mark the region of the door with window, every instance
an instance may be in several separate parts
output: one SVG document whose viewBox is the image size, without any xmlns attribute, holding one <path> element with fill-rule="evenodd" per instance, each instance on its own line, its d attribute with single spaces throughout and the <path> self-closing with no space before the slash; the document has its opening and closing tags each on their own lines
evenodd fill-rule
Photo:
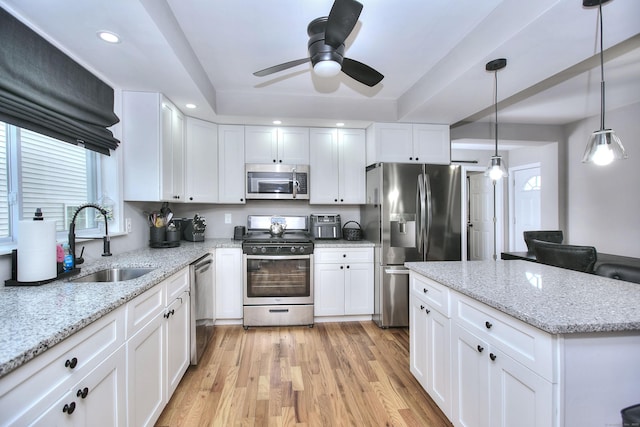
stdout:
<svg viewBox="0 0 640 427">
<path fill-rule="evenodd" d="M 511 247 L 513 251 L 527 251 L 522 232 L 532 230 L 540 230 L 541 224 L 541 182 L 540 167 L 527 167 L 529 168 L 516 169 L 512 171 L 513 177 L 513 189 L 512 194 L 513 202 L 513 218 L 511 238 Z"/>
</svg>

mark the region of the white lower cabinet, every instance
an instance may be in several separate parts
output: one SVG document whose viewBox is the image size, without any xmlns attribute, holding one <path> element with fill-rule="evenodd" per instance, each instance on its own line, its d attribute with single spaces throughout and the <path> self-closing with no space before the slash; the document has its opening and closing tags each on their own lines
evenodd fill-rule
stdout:
<svg viewBox="0 0 640 427">
<path fill-rule="evenodd" d="M 99 319 L 6 376 L 0 382 L 0 425 L 32 425 L 109 426 L 126 424 L 125 413 L 124 323 L 125 311 L 122 307 Z"/>
<path fill-rule="evenodd" d="M 215 278 L 215 306 L 216 320 L 229 320 L 238 321 L 242 319 L 243 315 L 243 257 L 241 248 L 218 248 L 216 251 L 215 263 L 216 261 Z"/>
<path fill-rule="evenodd" d="M 161 413 L 187 368 L 190 360 L 189 329 L 189 273 L 187 268 L 183 270 L 128 303 L 128 321 L 130 337 L 127 342 L 128 413 L 128 425 L 141 426 L 153 425 Z M 148 320 L 147 324 L 139 319 Z"/>
<path fill-rule="evenodd" d="M 373 312 L 373 248 L 348 248 L 344 249 L 328 248 L 319 248 L 314 250 L 314 316 L 371 315 Z"/>
<path fill-rule="evenodd" d="M 453 363 L 454 382 L 457 386 L 454 402 L 453 421 L 455 425 L 466 426 L 503 426 L 544 427 L 553 425 L 553 384 L 513 359 L 496 347 L 488 343 L 454 322 L 452 340 L 454 344 Z"/>
<path fill-rule="evenodd" d="M 105 426 L 126 426 L 125 381 L 125 351 L 122 347 L 110 356 L 77 384 L 30 425 L 46 427 L 53 426 Z"/>
<path fill-rule="evenodd" d="M 455 426 L 476 427 L 545 427 L 557 425 L 554 398 L 555 377 L 553 371 L 554 345 L 552 336 L 426 278 L 411 272 L 410 337 L 410 368 L 412 373 Z"/>
<path fill-rule="evenodd" d="M 410 330 L 410 370 L 423 387 L 446 415 L 451 416 L 451 379 L 450 356 L 450 320 L 442 314 L 412 294 L 410 300 L 410 317 L 412 326 Z"/>
</svg>

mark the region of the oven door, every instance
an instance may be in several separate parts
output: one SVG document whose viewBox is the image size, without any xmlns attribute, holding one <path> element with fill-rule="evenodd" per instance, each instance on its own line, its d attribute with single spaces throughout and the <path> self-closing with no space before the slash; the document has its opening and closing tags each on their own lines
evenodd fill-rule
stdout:
<svg viewBox="0 0 640 427">
<path fill-rule="evenodd" d="M 248 255 L 244 254 L 243 261 L 245 274 L 243 296 L 244 305 L 308 304 L 313 304 L 313 255 L 274 256 L 266 255 Z"/>
</svg>

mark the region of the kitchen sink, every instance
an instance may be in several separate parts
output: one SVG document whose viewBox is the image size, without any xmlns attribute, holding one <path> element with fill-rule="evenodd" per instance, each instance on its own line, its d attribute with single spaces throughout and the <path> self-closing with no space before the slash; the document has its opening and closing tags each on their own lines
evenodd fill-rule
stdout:
<svg viewBox="0 0 640 427">
<path fill-rule="evenodd" d="M 130 268 L 111 268 L 97 271 L 88 275 L 71 280 L 71 282 L 115 282 L 131 280 L 137 278 L 154 270 L 154 268 L 140 267 L 134 267 Z"/>
</svg>

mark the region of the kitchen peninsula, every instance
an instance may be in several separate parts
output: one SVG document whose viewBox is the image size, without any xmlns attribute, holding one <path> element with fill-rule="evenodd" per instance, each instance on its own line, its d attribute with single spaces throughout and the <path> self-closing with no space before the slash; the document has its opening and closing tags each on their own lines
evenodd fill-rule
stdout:
<svg viewBox="0 0 640 427">
<path fill-rule="evenodd" d="M 640 402 L 640 287 L 636 284 L 524 261 L 465 261 L 449 262 L 405 263 L 411 271 L 410 299 L 411 371 L 418 380 L 455 425 L 483 426 L 498 425 L 543 426 L 597 426 L 620 425 L 620 409 Z"/>
</svg>

